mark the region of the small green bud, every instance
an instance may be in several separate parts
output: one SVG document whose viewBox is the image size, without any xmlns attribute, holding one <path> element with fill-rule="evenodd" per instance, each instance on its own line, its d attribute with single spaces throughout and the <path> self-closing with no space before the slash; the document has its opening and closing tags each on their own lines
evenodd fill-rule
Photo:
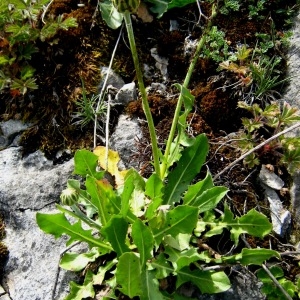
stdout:
<svg viewBox="0 0 300 300">
<path fill-rule="evenodd" d="M 113 0 L 113 4 L 119 13 L 123 13 L 126 11 L 130 11 L 128 12 L 132 13 L 136 12 L 140 4 L 140 0 Z"/>
<path fill-rule="evenodd" d="M 70 187 L 63 190 L 60 196 L 61 203 L 64 205 L 71 206 L 78 202 L 77 201 L 79 196 L 77 192 L 74 188 L 70 188 Z"/>
</svg>

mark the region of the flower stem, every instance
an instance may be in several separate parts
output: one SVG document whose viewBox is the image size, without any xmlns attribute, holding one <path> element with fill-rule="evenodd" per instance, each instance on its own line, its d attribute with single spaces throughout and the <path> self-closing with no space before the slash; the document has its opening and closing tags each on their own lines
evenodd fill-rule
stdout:
<svg viewBox="0 0 300 300">
<path fill-rule="evenodd" d="M 164 156 L 160 170 L 160 177 L 162 180 L 165 176 L 172 143 L 174 138 L 183 102 L 183 92 L 181 91 L 176 107 L 171 127 L 167 142 L 165 151 Z M 214 17 L 215 19 L 216 13 L 216 9 L 214 5 L 212 7 L 212 12 L 205 30 L 201 38 L 198 43 L 195 51 L 194 56 L 189 66 L 183 85 L 184 88 L 187 88 L 188 86 L 193 72 L 201 51 L 206 41 L 207 36 L 211 29 L 213 22 Z"/>
<path fill-rule="evenodd" d="M 154 166 L 155 173 L 160 176 L 159 153 L 155 128 L 151 112 L 148 101 L 147 96 L 146 90 L 144 84 L 143 77 L 140 66 L 136 47 L 134 35 L 132 25 L 130 14 L 127 10 L 124 14 L 124 18 L 132 55 L 139 87 L 140 93 L 141 93 L 143 109 L 148 123 L 148 127 L 150 135 L 151 143 L 152 147 L 152 151 Z"/>
</svg>

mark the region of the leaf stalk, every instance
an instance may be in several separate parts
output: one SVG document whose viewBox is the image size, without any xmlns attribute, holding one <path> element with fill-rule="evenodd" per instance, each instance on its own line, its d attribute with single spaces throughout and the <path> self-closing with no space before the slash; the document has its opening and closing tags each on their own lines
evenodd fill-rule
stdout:
<svg viewBox="0 0 300 300">
<path fill-rule="evenodd" d="M 172 123 L 165 150 L 164 157 L 160 170 L 160 177 L 162 180 L 165 176 L 172 143 L 174 138 L 183 102 L 183 90 L 181 90 L 178 101 L 176 107 Z M 213 24 L 213 20 L 217 13 L 215 5 L 213 5 L 211 15 L 205 30 L 197 45 L 193 58 L 189 66 L 183 85 L 184 88 L 188 88 L 192 74 L 194 70 L 199 57 L 201 51 L 206 41 L 206 39 L 210 31 Z M 180 140 L 180 136 L 178 140 Z"/>
<path fill-rule="evenodd" d="M 142 103 L 144 112 L 147 120 L 150 137 L 151 141 L 152 151 L 154 166 L 155 173 L 160 175 L 159 152 L 156 133 L 154 124 L 147 96 L 146 90 L 144 84 L 143 77 L 139 62 L 136 46 L 133 29 L 130 14 L 127 10 L 124 14 L 124 18 L 129 41 L 133 60 L 136 72 L 136 74 L 142 99 Z"/>
</svg>

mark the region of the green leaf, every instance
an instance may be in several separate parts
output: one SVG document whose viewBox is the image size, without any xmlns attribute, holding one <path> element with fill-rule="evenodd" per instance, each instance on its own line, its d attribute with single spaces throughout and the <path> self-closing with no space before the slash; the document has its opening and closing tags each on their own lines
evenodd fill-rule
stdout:
<svg viewBox="0 0 300 300">
<path fill-rule="evenodd" d="M 24 80 L 28 79 L 29 78 L 33 77 L 34 73 L 35 73 L 35 69 L 32 67 L 28 65 L 27 65 L 21 68 L 21 79 Z"/>
<path fill-rule="evenodd" d="M 206 230 L 206 226 L 209 225 L 214 224 L 216 223 L 215 218 L 216 220 L 216 217 L 213 211 L 206 211 L 205 213 L 204 211 L 203 218 L 199 217 L 199 221 L 198 219 L 197 225 L 194 231 L 194 235 L 198 237 L 200 237 L 202 233 Z"/>
<path fill-rule="evenodd" d="M 191 282 L 197 286 L 203 294 L 204 293 L 211 294 L 218 293 L 226 291 L 231 287 L 229 279 L 225 273 L 223 272 L 204 271 L 198 270 L 191 271 L 188 267 L 186 267 L 178 271 L 176 286 L 177 288 L 183 284 L 187 282 Z"/>
<path fill-rule="evenodd" d="M 168 260 L 171 261 L 175 271 L 182 269 L 183 267 L 187 267 L 192 263 L 203 259 L 203 258 L 202 254 L 199 254 L 196 248 L 192 248 L 184 251 L 179 251 L 171 247 L 166 246 L 168 247 L 165 247 L 165 253 L 169 255 Z"/>
<path fill-rule="evenodd" d="M 237 242 L 237 236 L 242 233 L 247 233 L 256 237 L 260 237 L 261 238 L 270 233 L 272 229 L 272 225 L 264 214 L 260 213 L 253 209 L 252 209 L 245 215 L 237 219 L 239 221 L 235 224 L 229 225 L 232 227 L 231 234 L 233 238 L 233 240 Z"/>
<path fill-rule="evenodd" d="M 75 169 L 74 170 L 74 174 L 80 175 L 85 178 L 86 174 L 96 178 L 97 179 L 102 179 L 104 175 L 104 171 L 100 172 L 97 171 L 98 163 L 98 156 L 93 153 L 90 151 L 84 149 L 76 151 L 74 158 Z"/>
<path fill-rule="evenodd" d="M 100 266 L 98 269 L 97 273 L 94 275 L 93 276 L 93 281 L 94 285 L 99 285 L 103 284 L 103 282 L 106 276 L 106 273 L 112 269 L 117 263 L 117 259 L 113 259 L 115 260 L 108 261 L 104 266 Z M 110 274 L 109 275 L 110 277 Z"/>
<path fill-rule="evenodd" d="M 36 79 L 34 78 L 30 78 L 26 80 L 19 79 L 15 78 L 12 82 L 11 87 L 11 89 L 16 89 L 20 90 L 20 92 L 24 95 L 25 95 L 28 89 L 34 89 L 32 90 L 38 89 L 38 85 L 35 83 Z"/>
<path fill-rule="evenodd" d="M 108 250 L 110 251 L 112 250 L 111 246 L 94 237 L 91 233 L 91 230 L 86 230 L 82 229 L 80 220 L 74 224 L 70 224 L 66 218 L 64 214 L 60 213 L 54 214 L 44 214 L 38 212 L 36 215 L 36 220 L 39 227 L 45 232 L 54 235 L 55 238 L 59 238 L 64 234 L 66 234 L 70 237 L 66 244 L 69 245 L 75 241 L 80 241 L 88 243 L 90 247 L 98 247 L 104 251 Z"/>
<path fill-rule="evenodd" d="M 153 173 L 147 180 L 145 186 L 145 195 L 147 195 L 153 201 L 155 201 L 156 198 L 161 198 L 163 194 L 163 185 L 162 181 L 156 173 Z"/>
<path fill-rule="evenodd" d="M 26 11 L 27 7 L 27 3 L 26 2 L 28 1 L 20 0 L 10 0 L 9 2 L 14 5 L 17 9 L 25 9 Z"/>
<path fill-rule="evenodd" d="M 189 205 L 194 206 L 195 206 L 199 208 L 199 213 L 201 213 L 212 209 L 216 207 L 218 203 L 222 200 L 228 191 L 229 190 L 225 187 L 219 186 L 221 187 L 213 187 L 205 191 L 199 196 Z"/>
<path fill-rule="evenodd" d="M 264 283 L 269 283 L 273 282 L 269 275 L 268 274 L 264 269 L 259 269 L 256 273 L 257 277 Z M 271 266 L 269 269 L 269 270 L 276 279 L 280 278 L 284 276 L 284 273 L 281 267 L 277 266 Z"/>
<path fill-rule="evenodd" d="M 224 210 L 224 214 L 219 221 L 217 219 L 216 221 L 208 220 L 208 222 L 203 221 L 199 221 L 197 227 L 202 228 L 207 224 L 212 228 L 204 235 L 208 237 L 222 233 L 224 228 L 228 228 L 231 233 L 231 239 L 237 246 L 239 238 L 239 234 L 246 233 L 258 237 L 262 237 L 269 233 L 272 229 L 272 225 L 266 216 L 252 209 L 245 215 L 239 218 L 239 217 L 234 218 L 234 215 L 225 203 Z"/>
<path fill-rule="evenodd" d="M 282 299 L 286 298 L 283 294 L 281 290 L 276 286 L 268 274 L 264 269 L 259 269 L 256 274 L 263 284 L 261 291 L 267 295 L 267 299 L 273 300 Z M 289 280 L 285 278 L 284 277 L 284 273 L 281 267 L 275 265 L 270 267 L 269 270 L 272 274 L 278 281 L 279 283 L 286 291 L 291 297 L 294 297 L 297 290 L 298 289 L 299 290 L 295 284 Z"/>
<path fill-rule="evenodd" d="M 89 262 L 93 262 L 100 256 L 108 252 L 106 251 L 102 251 L 105 249 L 96 248 L 98 247 L 93 247 L 91 250 L 85 253 L 77 254 L 79 253 L 65 253 L 62 258 L 60 262 L 60 267 L 66 270 L 75 271 L 79 271 L 86 267 L 86 266 Z"/>
<path fill-rule="evenodd" d="M 156 173 L 153 173 L 148 179 L 146 182 L 145 189 L 145 195 L 149 197 L 151 199 L 151 203 L 149 205 L 146 211 L 145 215 L 147 219 L 151 219 L 155 214 L 158 207 L 162 204 L 163 190 L 164 186 L 162 181 Z"/>
<path fill-rule="evenodd" d="M 26 60 L 30 60 L 32 54 L 38 52 L 38 48 L 33 45 L 35 44 L 29 43 L 27 44 L 22 44 L 18 45 L 18 50 L 19 54 L 18 56 L 18 60 L 24 59 Z"/>
<path fill-rule="evenodd" d="M 185 250 L 190 248 L 190 242 L 191 236 L 190 234 L 186 234 L 180 233 L 174 237 L 170 235 L 166 235 L 164 238 L 163 243 L 165 245 L 171 246 L 171 247 L 181 251 Z"/>
<path fill-rule="evenodd" d="M 116 200 L 117 196 L 114 191 L 112 186 L 105 180 L 96 180 L 94 177 L 88 176 L 85 183 L 87 190 L 91 197 L 90 200 L 93 205 L 97 208 L 100 221 L 104 227 L 110 219 L 112 215 L 118 213 L 115 208 L 111 203 Z"/>
<path fill-rule="evenodd" d="M 81 300 L 90 297 L 94 298 L 95 294 L 93 286 L 93 282 L 92 279 L 93 275 L 91 271 L 89 269 L 85 277 L 85 279 L 83 285 L 76 284 L 75 282 L 71 281 L 70 284 L 70 292 L 68 296 L 63 299 L 65 300 Z"/>
<path fill-rule="evenodd" d="M 281 259 L 280 255 L 277 251 L 269 249 L 260 248 L 254 249 L 250 249 L 244 248 L 246 249 L 243 249 L 240 255 L 241 255 L 241 259 L 239 260 L 242 265 L 252 265 L 250 264 L 256 265 L 260 265 L 265 261 L 271 258 L 271 257 L 275 257 L 279 259 Z"/>
<path fill-rule="evenodd" d="M 140 265 L 140 261 L 139 257 L 136 253 L 130 252 L 126 252 L 119 257 L 119 261 L 117 266 L 116 275 L 116 280 L 119 285 L 121 285 L 120 291 L 131 298 L 142 295 L 143 293 L 142 280 L 140 270 L 141 270 Z"/>
<path fill-rule="evenodd" d="M 153 256 L 154 240 L 151 230 L 139 219 L 138 218 L 132 226 L 132 236 L 134 244 L 136 245 L 139 251 L 140 257 L 141 266 L 142 268 L 146 265 L 146 261 L 152 257 Z"/>
<path fill-rule="evenodd" d="M 159 289 L 159 283 L 155 276 L 155 271 L 147 270 L 146 270 L 141 273 L 142 281 L 143 292 L 140 296 L 140 300 L 162 300 L 166 299 L 162 294 L 160 290 Z"/>
<path fill-rule="evenodd" d="M 0 55 L 0 65 L 11 64 L 14 60 L 15 62 L 15 58 L 11 58 L 7 55 Z"/>
<path fill-rule="evenodd" d="M 111 29 L 116 29 L 121 26 L 123 19 L 123 14 L 119 13 L 112 3 L 112 1 L 106 1 L 98 3 L 100 4 L 100 11 L 103 19 Z"/>
<path fill-rule="evenodd" d="M 195 184 L 189 186 L 187 191 L 184 196 L 183 201 L 184 204 L 193 206 L 193 203 L 197 197 L 201 196 L 202 193 L 211 188 L 214 186 L 211 174 L 208 172 L 207 171 L 206 177 L 202 180 L 200 181 Z"/>
<path fill-rule="evenodd" d="M 283 105 L 282 112 L 280 117 L 280 121 L 284 123 L 285 125 L 289 125 L 300 120 L 299 111 L 300 110 L 296 107 L 292 107 L 286 102 L 284 102 Z"/>
<path fill-rule="evenodd" d="M 166 219 L 164 223 L 160 228 L 152 228 L 152 229 L 157 246 L 165 236 L 169 234 L 174 237 L 180 233 L 184 233 L 191 234 L 196 225 L 198 218 L 198 209 L 194 207 L 180 205 L 171 210 L 166 213 Z"/>
<path fill-rule="evenodd" d="M 297 290 L 297 286 L 292 282 L 289 280 L 285 278 L 282 278 L 278 281 L 280 284 L 287 292 L 291 297 L 294 297 Z"/>
<path fill-rule="evenodd" d="M 185 191 L 190 183 L 195 177 L 199 172 L 202 166 L 205 161 L 208 150 L 208 143 L 207 138 L 204 134 L 200 134 L 202 135 L 197 136 L 193 145 L 184 149 L 181 157 L 173 171 L 169 174 L 168 178 L 168 182 L 165 189 L 164 204 L 172 205 L 177 202 L 180 201 L 182 193 Z"/>
<path fill-rule="evenodd" d="M 125 245 L 125 241 L 127 234 L 128 228 L 128 224 L 124 219 L 123 217 L 115 215 L 111 218 L 105 227 L 103 227 L 101 232 L 105 237 L 111 244 L 118 257 L 119 257 L 124 253 L 130 251 L 130 250 L 126 244 Z"/>
<path fill-rule="evenodd" d="M 156 276 L 157 279 L 161 279 L 165 278 L 171 274 L 174 270 L 169 263 L 166 258 L 164 254 L 165 253 L 160 253 L 156 258 L 151 261 L 150 266 L 155 270 Z"/>
<path fill-rule="evenodd" d="M 242 123 L 245 128 L 246 128 L 248 132 L 252 132 L 258 129 L 263 126 L 263 122 L 261 120 L 257 119 L 257 120 L 245 118 L 240 118 L 242 119 Z"/>
<path fill-rule="evenodd" d="M 189 4 L 194 3 L 197 1 L 195 0 L 172 0 L 168 5 L 168 10 L 172 8 L 181 7 L 183 7 Z"/>
<path fill-rule="evenodd" d="M 185 140 L 186 138 L 184 132 L 187 127 L 187 118 L 193 107 L 194 101 L 195 98 L 187 88 L 177 83 L 173 84 L 178 88 L 180 92 L 180 96 L 182 97 L 184 105 L 184 112 L 179 116 L 178 123 L 177 128 L 178 126 L 178 136 L 185 136 L 184 138 L 179 140 L 179 143 Z"/>
<path fill-rule="evenodd" d="M 158 15 L 157 17 L 159 18 L 167 11 L 168 7 L 170 1 L 166 0 L 147 0 L 153 5 L 150 8 L 150 9 L 153 13 L 157 13 Z"/>
<path fill-rule="evenodd" d="M 77 19 L 73 17 L 70 17 L 66 18 L 63 22 L 59 24 L 59 28 L 64 30 L 68 30 L 69 28 L 73 28 L 78 26 L 78 24 L 76 20 Z"/>
<path fill-rule="evenodd" d="M 145 198 L 145 193 L 144 195 L 145 187 L 145 182 L 142 176 L 134 169 L 130 169 L 125 176 L 125 180 L 122 194 L 121 195 L 122 206 L 121 213 L 125 218 L 128 214 L 129 208 L 132 213 L 136 216 L 140 217 L 144 214 Z"/>
</svg>

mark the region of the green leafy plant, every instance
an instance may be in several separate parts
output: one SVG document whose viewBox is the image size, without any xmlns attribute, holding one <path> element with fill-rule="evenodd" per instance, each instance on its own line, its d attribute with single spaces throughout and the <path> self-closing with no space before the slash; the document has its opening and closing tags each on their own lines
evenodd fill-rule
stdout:
<svg viewBox="0 0 300 300">
<path fill-rule="evenodd" d="M 238 80 L 234 86 L 237 87 L 241 87 L 244 101 L 251 104 L 256 101 L 269 102 L 276 99 L 279 94 L 276 89 L 278 86 L 283 84 L 290 79 L 288 78 L 281 79 L 282 75 L 280 71 L 277 68 L 281 61 L 281 57 L 277 56 L 270 58 L 265 55 L 261 55 L 261 51 L 256 47 L 254 50 L 244 45 L 238 47 L 236 52 L 230 55 L 227 60 L 222 61 L 219 65 L 219 69 L 226 70 L 235 74 Z"/>
<path fill-rule="evenodd" d="M 223 5 L 220 5 L 220 12 L 223 14 L 228 15 L 230 11 L 239 11 L 240 7 L 240 0 L 224 0 L 224 1 Z"/>
<path fill-rule="evenodd" d="M 82 128 L 93 122 L 95 122 L 95 116 L 104 116 L 106 113 L 106 109 L 107 109 L 106 105 L 102 102 L 100 103 L 97 114 L 96 114 L 95 110 L 96 112 L 97 103 L 99 99 L 99 95 L 97 94 L 90 97 L 88 97 L 83 80 L 81 77 L 82 89 L 82 97 L 81 99 L 76 101 L 75 103 L 77 107 L 77 110 L 73 116 L 73 124 L 76 125 L 80 125 L 81 127 Z"/>
<path fill-rule="evenodd" d="M 173 299 L 181 296 L 180 287 L 187 283 L 191 283 L 203 293 L 217 293 L 225 291 L 230 287 L 229 278 L 222 266 L 261 264 L 272 257 L 280 259 L 280 255 L 276 251 L 268 249 L 243 249 L 231 255 L 220 254 L 216 257 L 206 250 L 201 252 L 198 245 L 202 240 L 228 232 L 233 245 L 238 246 L 240 234 L 247 234 L 260 238 L 268 234 L 272 227 L 266 216 L 252 209 L 244 215 L 236 217 L 223 199 L 228 191 L 226 187 L 214 185 L 211 175 L 208 171 L 203 179 L 195 180 L 205 162 L 208 151 L 208 140 L 204 134 L 191 138 L 185 133 L 187 126 L 187 118 L 193 106 L 194 98 L 188 89 L 188 85 L 198 58 L 212 29 L 212 21 L 216 14 L 214 5 L 206 28 L 198 44 L 183 84 L 175 84 L 180 92 L 169 136 L 164 153 L 157 147 L 157 140 L 136 49 L 130 14 L 124 7 L 136 8 L 136 3 L 125 3 L 114 2 L 114 6 L 123 16 L 125 22 L 145 113 L 148 123 L 152 147 L 154 171 L 148 179 L 144 178 L 134 169 L 119 171 L 118 166 L 119 158 L 118 154 L 103 147 L 96 147 L 93 153 L 87 150 L 77 150 L 74 159 L 75 164 L 74 175 L 82 177 L 83 181 L 72 179 L 68 180 L 67 187 L 61 194 L 61 205 L 57 204 L 58 213 L 52 214 L 36 213 L 37 223 L 42 230 L 58 238 L 64 235 L 69 235 L 68 246 L 77 241 L 87 243 L 89 249 L 84 253 L 65 253 L 59 265 L 68 270 L 79 271 L 86 269 L 85 278 L 82 285 L 71 282 L 69 295 L 65 299 L 80 299 L 95 296 L 97 286 L 104 286 L 109 290 L 102 299 L 116 299 L 124 295 L 141 299 Z M 98 266 L 93 271 L 89 267 L 90 262 Z M 206 268 L 206 263 L 214 264 L 216 268 Z"/>
<path fill-rule="evenodd" d="M 296 122 L 299 122 L 300 118 L 298 109 L 285 102 L 281 105 L 278 103 L 273 102 L 269 104 L 263 109 L 257 104 L 249 105 L 244 102 L 239 102 L 238 106 L 245 109 L 254 115 L 252 119 L 246 118 L 241 119 L 245 130 L 240 135 L 241 139 L 237 143 L 237 145 L 242 152 L 246 152 L 261 143 L 269 137 L 277 134 Z M 278 136 L 279 137 L 268 144 L 266 144 L 260 152 L 252 153 L 244 159 L 244 163 L 251 168 L 260 164 L 259 156 L 268 153 L 272 153 L 276 152 L 275 156 L 280 158 L 278 162 L 284 165 L 290 173 L 294 173 L 300 166 L 300 150 L 299 152 L 300 139 L 296 137 Z"/>
<path fill-rule="evenodd" d="M 13 0 L 15 1 L 2 0 L 0 6 L 0 30 L 2 34 L 0 57 L 1 74 L 0 75 L 0 92 L 7 88 L 18 91 L 23 95 L 29 90 L 38 88 L 34 76 L 35 70 L 30 65 L 30 61 L 33 54 L 38 51 L 34 43 L 38 40 L 44 41 L 53 37 L 59 29 L 64 30 L 77 26 L 76 20 L 70 17 L 65 19 L 59 15 L 56 20 L 50 18 L 45 25 L 40 28 L 38 26 L 39 21 L 42 10 L 49 1 L 49 0 L 28 1 L 24 0 Z"/>
<path fill-rule="evenodd" d="M 205 46 L 204 47 L 202 56 L 209 58 L 216 62 L 220 62 L 225 60 L 228 56 L 228 49 L 229 47 L 225 39 L 225 33 L 217 28 L 217 26 L 212 26 L 211 30 L 208 35 Z"/>
<path fill-rule="evenodd" d="M 266 57 L 262 57 L 257 63 L 251 63 L 249 67 L 250 68 L 254 84 L 254 93 L 256 98 L 262 100 L 268 101 L 268 100 L 273 98 L 273 94 L 275 93 L 274 88 L 283 83 L 288 80 L 287 78 L 280 80 L 281 75 L 279 71 L 275 67 L 280 63 L 281 59 L 280 57 L 274 57 L 270 59 Z"/>
<path fill-rule="evenodd" d="M 249 7 L 249 18 L 258 17 L 259 17 L 261 10 L 262 12 L 265 8 L 264 5 L 266 2 L 266 0 L 258 0 L 256 4 L 256 5 L 249 4 L 248 9 Z"/>
<path fill-rule="evenodd" d="M 82 176 L 84 180 L 84 187 L 79 180 L 69 179 L 67 189 L 62 192 L 61 199 L 62 205 L 57 204 L 58 213 L 54 214 L 37 213 L 37 222 L 41 229 L 57 238 L 65 234 L 69 236 L 67 246 L 76 241 L 86 242 L 90 249 L 84 254 L 67 253 L 61 258 L 60 266 L 68 270 L 82 271 L 91 262 L 100 261 L 96 272 L 88 271 L 82 286 L 71 282 L 70 294 L 64 299 L 79 299 L 96 296 L 94 286 L 101 285 L 109 287 L 110 292 L 106 295 L 107 299 L 117 297 L 122 293 L 132 298 L 137 296 L 141 299 L 171 299 L 179 292 L 178 288 L 189 281 L 199 288 L 202 293 L 216 293 L 226 291 L 230 286 L 230 281 L 224 271 L 205 270 L 205 263 L 218 265 L 223 264 L 260 265 L 263 261 L 273 257 L 280 257 L 276 251 L 265 249 L 244 249 L 236 255 L 215 257 L 211 256 L 208 251 L 198 252 L 198 244 L 201 239 L 221 234 L 225 228 L 231 233 L 231 239 L 234 244 L 238 244 L 240 234 L 245 233 L 261 238 L 271 231 L 271 225 L 265 216 L 253 210 L 240 217 L 234 217 L 228 206 L 224 205 L 224 214 L 218 217 L 213 210 L 227 193 L 227 188 L 214 186 L 210 173 L 201 181 L 192 184 L 193 177 L 198 174 L 208 152 L 208 142 L 204 134 L 195 138 L 193 145 L 184 149 L 176 167 L 170 171 L 165 183 L 154 172 L 148 180 L 142 178 L 133 168 L 122 173 L 117 169 L 118 158 L 115 153 L 111 153 L 109 162 L 111 174 L 124 179 L 124 183 L 116 188 L 105 179 L 105 171 L 97 172 L 98 161 L 104 158 L 96 155 L 100 151 L 96 148 L 94 153 L 86 150 L 76 151 L 74 174 Z M 169 278 L 176 278 L 174 285 L 168 288 L 169 292 L 162 290 L 162 283 Z M 72 217 L 71 222 L 67 216 Z"/>
<path fill-rule="evenodd" d="M 289 295 L 291 297 L 296 297 L 296 295 L 300 296 L 300 278 L 298 278 L 296 284 L 295 284 L 291 281 L 285 278 L 284 273 L 281 267 L 274 265 L 276 266 L 272 266 L 269 270 L 271 273 L 277 280 L 281 287 L 277 286 L 271 279 L 268 273 L 263 269 L 259 269 L 256 274 L 257 276 L 263 284 L 261 291 L 265 294 L 266 294 L 268 298 L 266 299 L 271 300 L 275 300 L 280 298 L 284 298 L 284 295 L 281 288 L 285 290 Z"/>
</svg>

